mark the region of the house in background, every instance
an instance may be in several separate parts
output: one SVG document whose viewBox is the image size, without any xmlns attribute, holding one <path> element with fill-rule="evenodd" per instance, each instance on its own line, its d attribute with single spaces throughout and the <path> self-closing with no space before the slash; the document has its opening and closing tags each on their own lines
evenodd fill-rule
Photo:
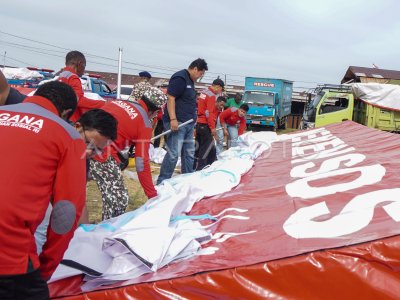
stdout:
<svg viewBox="0 0 400 300">
<path fill-rule="evenodd" d="M 390 84 L 400 84 L 400 71 L 380 69 L 381 68 L 370 68 L 354 66 L 350 66 L 346 72 L 340 83 L 346 83 L 359 82 L 363 83 L 372 82 Z"/>
<path fill-rule="evenodd" d="M 87 70 L 86 73 L 94 73 L 97 75 L 101 76 L 102 79 L 107 82 L 112 89 L 116 88 L 118 75 L 117 73 L 108 72 L 92 71 Z M 140 77 L 136 75 L 122 74 L 121 81 L 121 85 L 132 85 L 137 83 L 140 81 Z M 152 77 L 150 80 L 150 84 L 157 87 L 166 87 L 169 82 L 169 78 Z M 228 95 L 231 96 L 238 92 L 243 93 L 244 86 L 236 85 L 225 85 L 225 89 Z M 200 82 L 196 82 L 195 87 L 196 90 L 199 91 L 208 87 L 212 84 L 210 83 Z"/>
</svg>

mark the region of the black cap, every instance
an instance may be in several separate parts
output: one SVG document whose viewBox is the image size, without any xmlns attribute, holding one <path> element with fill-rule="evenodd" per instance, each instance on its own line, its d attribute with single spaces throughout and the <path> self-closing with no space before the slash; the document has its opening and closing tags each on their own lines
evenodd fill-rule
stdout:
<svg viewBox="0 0 400 300">
<path fill-rule="evenodd" d="M 212 84 L 214 85 L 218 85 L 222 87 L 223 90 L 225 85 L 224 82 L 224 81 L 219 78 L 218 78 L 214 80 Z"/>
<path fill-rule="evenodd" d="M 141 77 L 145 77 L 150 79 L 152 77 L 150 73 L 146 71 L 143 71 L 139 73 L 140 78 Z"/>
</svg>

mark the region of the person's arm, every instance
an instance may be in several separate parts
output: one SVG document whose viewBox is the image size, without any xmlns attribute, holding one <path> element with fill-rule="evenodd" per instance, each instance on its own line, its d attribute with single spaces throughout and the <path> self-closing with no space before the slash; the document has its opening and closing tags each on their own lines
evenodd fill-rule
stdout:
<svg viewBox="0 0 400 300">
<path fill-rule="evenodd" d="M 229 117 L 231 113 L 231 109 L 227 109 L 223 111 L 219 116 L 221 126 L 223 129 L 224 135 L 227 136 L 228 134 L 226 122 L 226 118 L 228 118 Z"/>
<path fill-rule="evenodd" d="M 177 131 L 178 129 L 178 122 L 176 117 L 175 106 L 175 97 L 171 95 L 167 94 L 168 99 L 167 102 L 167 107 L 168 113 L 170 120 L 170 126 L 172 131 Z"/>
<path fill-rule="evenodd" d="M 47 240 L 39 257 L 40 261 L 40 269 L 43 279 L 48 280 L 59 264 L 69 243 L 72 238 L 85 203 L 86 191 L 86 171 L 85 160 L 81 158 L 86 148 L 85 143 L 80 139 L 74 139 L 67 147 L 62 155 L 56 172 L 53 190 L 53 208 L 47 232 Z"/>
<path fill-rule="evenodd" d="M 9 94 L 10 88 L 10 87 L 2 71 L 0 71 L 0 106 L 5 104 L 7 98 Z"/>
<path fill-rule="evenodd" d="M 140 183 L 143 188 L 146 195 L 149 199 L 157 196 L 157 192 L 155 188 L 153 183 L 150 165 L 149 152 L 150 139 L 152 135 L 152 128 L 144 128 L 140 131 L 141 133 L 138 138 L 135 142 L 135 164 L 138 177 Z"/>
<path fill-rule="evenodd" d="M 168 96 L 167 104 L 167 108 L 170 120 L 170 126 L 172 131 L 174 131 L 178 130 L 178 121 L 176 117 L 176 111 L 175 107 L 176 103 L 175 104 L 175 99 L 181 96 L 184 92 L 186 88 L 186 83 L 184 79 L 180 77 L 175 77 L 170 80 L 167 92 L 167 98 Z"/>
<path fill-rule="evenodd" d="M 89 99 L 84 96 L 84 93 L 82 87 L 81 82 L 78 76 L 71 76 L 68 83 L 72 87 L 75 92 L 77 96 L 78 104 L 78 108 L 76 109 L 87 109 L 85 110 L 91 109 L 100 108 L 107 102 L 97 100 Z"/>
<path fill-rule="evenodd" d="M 79 225 L 82 224 L 87 224 L 91 223 L 89 221 L 89 216 L 87 208 L 87 205 L 85 204 L 81 215 L 78 223 Z"/>
<path fill-rule="evenodd" d="M 215 96 L 209 97 L 211 96 L 207 96 L 206 103 L 206 111 L 208 112 L 206 115 L 207 123 L 211 131 L 211 133 L 214 138 L 214 139 L 218 139 L 216 131 L 216 100 Z"/>
<path fill-rule="evenodd" d="M 206 103 L 206 115 L 207 123 L 209 127 L 211 130 L 215 130 L 215 124 L 216 106 L 216 101 L 215 97 L 209 96 L 207 96 Z"/>
<path fill-rule="evenodd" d="M 240 118 L 240 125 L 238 131 L 238 135 L 242 135 L 244 132 L 246 128 L 246 121 L 245 117 L 241 117 L 243 118 Z"/>
</svg>

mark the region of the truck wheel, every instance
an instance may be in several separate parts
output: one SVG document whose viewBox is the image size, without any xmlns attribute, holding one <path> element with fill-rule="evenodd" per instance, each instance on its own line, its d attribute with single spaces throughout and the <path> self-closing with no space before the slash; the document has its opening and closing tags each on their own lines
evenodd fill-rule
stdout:
<svg viewBox="0 0 400 300">
<path fill-rule="evenodd" d="M 279 119 L 278 120 L 278 129 L 286 129 L 286 117 L 283 118 Z"/>
<path fill-rule="evenodd" d="M 287 119 L 285 116 L 281 121 L 282 121 L 281 125 L 281 129 L 284 129 L 282 130 L 286 129 L 286 125 Z"/>
</svg>

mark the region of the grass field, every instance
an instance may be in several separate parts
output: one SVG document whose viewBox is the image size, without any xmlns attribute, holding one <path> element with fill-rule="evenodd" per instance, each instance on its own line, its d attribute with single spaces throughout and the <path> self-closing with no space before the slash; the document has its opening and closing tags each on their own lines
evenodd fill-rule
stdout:
<svg viewBox="0 0 400 300">
<path fill-rule="evenodd" d="M 102 201 L 101 194 L 94 180 L 90 180 L 87 185 L 87 196 L 86 201 L 89 214 L 89 219 L 90 223 L 97 223 L 101 221 L 102 207 Z M 124 176 L 125 183 L 128 189 L 129 197 L 129 203 L 126 211 L 131 211 L 139 207 L 147 201 L 147 197 L 144 192 L 138 180 L 134 180 Z M 153 176 L 159 172 L 157 168 L 152 169 Z M 135 172 L 135 168 L 127 168 L 128 171 Z"/>
<path fill-rule="evenodd" d="M 99 190 L 95 182 L 92 180 L 87 183 L 87 199 L 86 201 L 89 214 L 89 219 L 90 223 L 97 223 L 101 221 L 102 203 L 101 195 Z M 125 183 L 128 188 L 129 198 L 129 202 L 128 206 L 127 211 L 131 211 L 139 207 L 147 201 L 147 198 L 138 180 L 134 180 L 124 176 Z M 152 175 L 159 175 L 159 166 L 152 163 Z M 292 132 L 298 130 L 289 128 L 278 132 L 280 134 Z M 134 167 L 126 169 L 132 172 L 136 172 Z"/>
</svg>

